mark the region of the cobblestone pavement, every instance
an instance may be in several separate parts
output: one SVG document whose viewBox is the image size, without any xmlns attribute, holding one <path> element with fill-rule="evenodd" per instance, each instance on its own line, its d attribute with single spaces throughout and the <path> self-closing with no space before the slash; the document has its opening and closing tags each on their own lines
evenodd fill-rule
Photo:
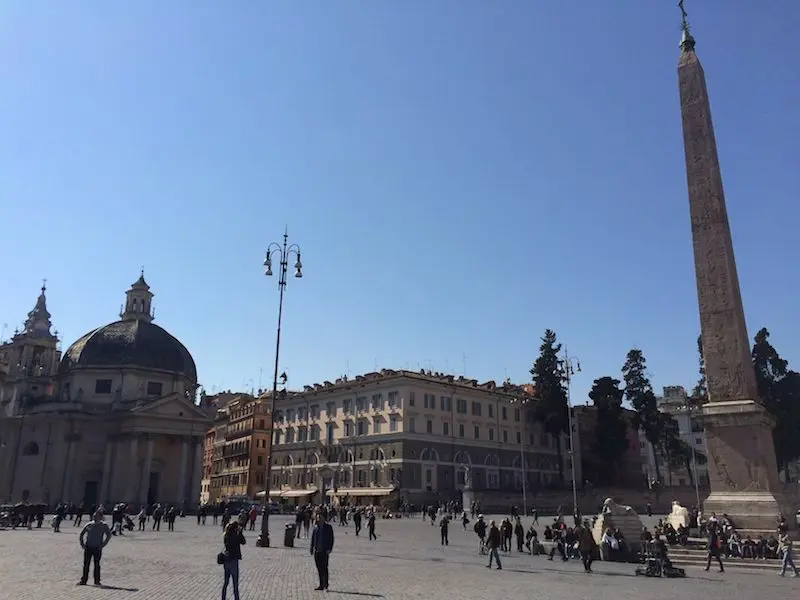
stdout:
<svg viewBox="0 0 800 600">
<path fill-rule="evenodd" d="M 463 531 L 459 522 L 450 526 L 450 546 L 440 546 L 439 529 L 416 519 L 377 522 L 378 541 L 368 542 L 365 531 L 357 538 L 352 528 L 335 527 L 336 543 L 331 562 L 331 593 L 315 592 L 316 579 L 306 540 L 301 538 L 294 549 L 282 548 L 284 517 L 272 517 L 273 549 L 255 548 L 256 532 L 248 532 L 242 564 L 241 600 L 270 599 L 282 600 L 370 598 L 443 600 L 455 596 L 462 600 L 494 598 L 521 598 L 532 595 L 558 600 L 649 598 L 665 599 L 693 597 L 722 598 L 733 594 L 739 597 L 790 596 L 800 580 L 775 576 L 690 570 L 684 580 L 660 580 L 633 577 L 633 566 L 596 563 L 594 575 L 586 575 L 576 560 L 565 563 L 514 553 L 502 555 L 504 571 L 485 569 L 486 557 L 478 556 L 474 533 Z M 113 538 L 103 556 L 103 588 L 77 587 L 81 558 L 77 542 L 77 531 L 68 520 L 58 535 L 48 529 L 0 531 L 0 600 L 166 600 L 220 598 L 221 570 L 214 560 L 221 547 L 221 530 L 209 524 L 200 528 L 192 518 L 178 520 L 175 532 L 143 532 Z"/>
</svg>

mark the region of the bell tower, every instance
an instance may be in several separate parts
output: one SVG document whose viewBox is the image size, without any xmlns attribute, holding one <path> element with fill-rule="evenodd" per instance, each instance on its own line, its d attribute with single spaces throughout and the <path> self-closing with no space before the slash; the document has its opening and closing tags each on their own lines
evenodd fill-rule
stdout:
<svg viewBox="0 0 800 600">
<path fill-rule="evenodd" d="M 130 288 L 126 293 L 126 300 L 124 308 L 120 313 L 121 320 L 127 321 L 131 320 L 144 321 L 148 323 L 152 322 L 154 318 L 154 311 L 152 307 L 152 299 L 154 296 L 144 278 L 143 268 L 138 279 Z"/>
</svg>

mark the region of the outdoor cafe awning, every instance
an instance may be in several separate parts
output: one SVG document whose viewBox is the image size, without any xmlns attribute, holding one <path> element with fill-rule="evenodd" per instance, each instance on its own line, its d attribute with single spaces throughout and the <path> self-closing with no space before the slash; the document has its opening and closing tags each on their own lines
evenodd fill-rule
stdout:
<svg viewBox="0 0 800 600">
<path fill-rule="evenodd" d="M 358 496 L 362 497 L 387 496 L 396 490 L 394 487 L 365 487 L 363 488 L 339 488 L 336 490 L 331 489 L 327 491 L 327 496 Z"/>
<path fill-rule="evenodd" d="M 319 490 L 315 487 L 309 487 L 311 488 L 297 489 L 271 490 L 269 492 L 270 498 L 296 498 L 310 496 Z M 262 498 L 265 496 L 265 491 L 255 493 L 257 497 Z"/>
</svg>

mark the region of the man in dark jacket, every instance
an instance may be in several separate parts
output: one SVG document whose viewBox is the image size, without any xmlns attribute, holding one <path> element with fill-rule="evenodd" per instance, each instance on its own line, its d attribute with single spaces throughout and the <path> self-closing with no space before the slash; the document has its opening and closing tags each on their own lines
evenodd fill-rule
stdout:
<svg viewBox="0 0 800 600">
<path fill-rule="evenodd" d="M 708 523 L 708 534 L 707 539 L 708 549 L 707 564 L 705 570 L 709 571 L 711 565 L 712 559 L 716 558 L 719 565 L 719 571 L 724 573 L 724 567 L 721 558 L 722 544 L 721 529 L 719 525 L 715 520 Z"/>
<path fill-rule="evenodd" d="M 491 521 L 488 532 L 487 540 L 487 544 L 489 552 L 489 563 L 486 568 L 492 568 L 493 559 L 496 561 L 498 570 L 502 569 L 498 549 L 501 543 L 501 533 L 496 525 L 495 521 Z"/>
<path fill-rule="evenodd" d="M 334 545 L 334 532 L 332 526 L 326 522 L 321 511 L 317 516 L 317 520 L 311 536 L 310 548 L 310 552 L 314 557 L 315 565 L 317 569 L 319 578 L 319 586 L 315 589 L 318 591 L 329 589 L 329 557 Z"/>
<path fill-rule="evenodd" d="M 111 531 L 107 524 L 103 522 L 103 517 L 102 513 L 98 512 L 93 516 L 93 521 L 86 524 L 79 535 L 79 542 L 84 551 L 83 569 L 81 578 L 78 585 L 87 585 L 90 564 L 92 561 L 94 567 L 93 572 L 95 585 L 101 585 L 101 575 L 100 564 L 102 553 L 102 549 L 107 545 L 111 538 Z"/>
</svg>

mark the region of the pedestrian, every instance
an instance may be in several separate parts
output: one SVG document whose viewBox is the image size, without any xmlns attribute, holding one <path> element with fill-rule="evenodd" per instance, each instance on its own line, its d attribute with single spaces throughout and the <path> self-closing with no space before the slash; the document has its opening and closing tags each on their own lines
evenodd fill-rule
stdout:
<svg viewBox="0 0 800 600">
<path fill-rule="evenodd" d="M 785 576 L 787 568 L 791 567 L 793 571 L 793 576 L 796 577 L 800 576 L 800 572 L 793 561 L 793 541 L 789 538 L 787 530 L 780 534 L 779 540 L 781 549 L 783 554 L 782 559 L 781 569 L 779 573 L 780 576 Z"/>
<path fill-rule="evenodd" d="M 321 510 L 317 515 L 316 524 L 311 535 L 310 548 L 310 552 L 313 557 L 318 574 L 319 580 L 319 585 L 315 590 L 320 591 L 329 589 L 329 558 L 334 546 L 334 532 L 332 527 L 325 519 L 324 514 Z"/>
<path fill-rule="evenodd" d="M 578 547 L 586 574 L 592 572 L 591 566 L 593 561 L 593 556 L 597 546 L 591 531 L 585 526 L 580 526 L 578 529 Z"/>
<path fill-rule="evenodd" d="M 222 600 L 226 600 L 228 585 L 232 579 L 234 600 L 239 600 L 239 562 L 242 557 L 241 550 L 241 546 L 246 544 L 242 529 L 237 520 L 232 520 L 224 530 L 223 539 L 224 550 L 221 557 L 224 570 L 224 581 L 222 589 Z"/>
<path fill-rule="evenodd" d="M 370 511 L 367 523 L 368 529 L 368 538 L 371 542 L 371 540 L 378 540 L 375 532 L 376 520 L 374 511 Z"/>
<path fill-rule="evenodd" d="M 101 585 L 101 571 L 100 564 L 102 553 L 102 549 L 107 545 L 111 538 L 111 530 L 103 520 L 103 513 L 98 511 L 93 516 L 93 520 L 84 526 L 79 535 L 79 542 L 84 551 L 82 575 L 78 585 L 87 585 L 90 563 L 93 562 L 93 567 L 94 585 Z"/>
<path fill-rule="evenodd" d="M 449 525 L 450 520 L 448 516 L 444 516 L 440 521 L 441 539 L 441 545 L 449 545 L 448 533 Z"/>
<path fill-rule="evenodd" d="M 708 550 L 707 563 L 705 571 L 709 571 L 713 557 L 715 558 L 719 564 L 719 571 L 724 573 L 724 567 L 721 558 L 721 553 L 722 543 L 720 535 L 720 527 L 717 521 L 709 521 L 707 530 L 708 534 L 707 538 Z"/>
<path fill-rule="evenodd" d="M 489 553 L 489 563 L 486 568 L 491 568 L 494 560 L 496 561 L 498 570 L 502 569 L 498 548 L 501 542 L 501 533 L 493 519 L 490 523 L 486 542 Z"/>
</svg>

